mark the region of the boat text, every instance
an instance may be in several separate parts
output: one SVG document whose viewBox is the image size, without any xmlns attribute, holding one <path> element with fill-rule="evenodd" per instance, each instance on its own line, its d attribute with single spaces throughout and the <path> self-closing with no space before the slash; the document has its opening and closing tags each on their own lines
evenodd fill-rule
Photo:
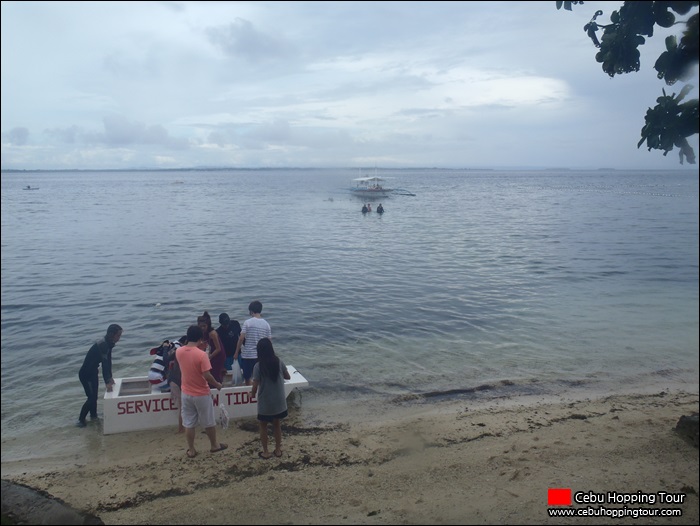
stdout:
<svg viewBox="0 0 700 526">
<path fill-rule="evenodd" d="M 117 403 L 117 415 L 147 413 L 154 413 L 178 410 L 178 405 L 175 400 L 168 397 L 145 400 L 121 401 Z M 251 396 L 250 392 L 233 392 L 231 393 L 218 393 L 212 397 L 214 405 L 218 406 L 221 399 L 228 406 L 242 405 L 254 403 L 257 403 L 257 399 Z"/>
</svg>

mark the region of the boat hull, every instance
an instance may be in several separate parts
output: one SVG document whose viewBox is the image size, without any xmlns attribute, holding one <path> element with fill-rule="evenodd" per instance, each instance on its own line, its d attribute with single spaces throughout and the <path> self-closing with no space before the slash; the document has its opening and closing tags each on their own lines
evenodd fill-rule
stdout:
<svg viewBox="0 0 700 526">
<path fill-rule="evenodd" d="M 152 429 L 178 425 L 179 404 L 171 398 L 170 393 L 153 392 L 147 376 L 142 377 L 120 378 L 115 379 L 115 386 L 111 392 L 104 392 L 104 412 L 103 431 L 105 435 L 133 431 Z M 229 374 L 224 381 L 224 385 L 231 385 L 220 390 L 211 389 L 211 393 L 215 408 L 224 403 L 231 419 L 257 416 L 257 399 L 250 396 L 251 386 L 232 386 Z M 287 366 L 291 379 L 285 381 L 285 395 L 288 396 L 295 388 L 308 386 L 308 381 L 293 366 Z"/>
<path fill-rule="evenodd" d="M 357 190 L 359 189 L 351 189 L 352 194 L 358 197 L 363 198 L 369 199 L 388 198 L 392 190 L 363 190 L 365 189 Z"/>
</svg>

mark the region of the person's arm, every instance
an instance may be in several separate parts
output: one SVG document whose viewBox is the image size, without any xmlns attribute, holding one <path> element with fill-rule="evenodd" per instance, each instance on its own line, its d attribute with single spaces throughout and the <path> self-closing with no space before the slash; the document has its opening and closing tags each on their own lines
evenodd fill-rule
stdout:
<svg viewBox="0 0 700 526">
<path fill-rule="evenodd" d="M 283 376 L 285 380 L 290 380 L 291 378 L 291 377 L 285 365 L 283 372 Z"/>
<path fill-rule="evenodd" d="M 237 360 L 241 350 L 242 345 L 245 340 L 245 332 L 241 332 L 236 345 L 236 349 L 234 355 L 234 360 Z"/>
<path fill-rule="evenodd" d="M 210 339 L 213 343 L 214 349 L 210 355 L 210 359 L 214 358 L 214 357 L 223 352 L 222 345 L 218 334 L 216 330 L 212 330 L 209 335 Z"/>
<path fill-rule="evenodd" d="M 251 397 L 254 398 L 256 397 L 257 392 L 259 384 L 259 382 L 257 379 L 253 378 L 252 384 Z"/>
<path fill-rule="evenodd" d="M 219 390 L 224 386 L 220 383 L 212 376 L 211 371 L 211 370 L 203 372 L 202 374 L 205 379 L 206 379 L 210 386 L 211 386 Z"/>
<path fill-rule="evenodd" d="M 98 345 L 101 358 L 103 377 L 107 392 L 111 392 L 115 383 L 112 374 L 112 357 L 111 352 L 106 341 L 99 343 Z"/>
</svg>

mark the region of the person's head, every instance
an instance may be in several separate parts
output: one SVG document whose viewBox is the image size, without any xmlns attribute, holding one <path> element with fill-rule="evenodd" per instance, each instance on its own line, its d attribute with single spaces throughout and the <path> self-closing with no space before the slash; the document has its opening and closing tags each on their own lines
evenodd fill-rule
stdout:
<svg viewBox="0 0 700 526">
<path fill-rule="evenodd" d="M 117 324 L 110 324 L 107 330 L 105 340 L 115 345 L 119 340 L 121 336 L 122 332 L 122 328 Z"/>
<path fill-rule="evenodd" d="M 264 337 L 257 342 L 257 346 L 258 360 L 269 361 L 270 358 L 275 356 L 274 349 L 270 338 Z"/>
<path fill-rule="evenodd" d="M 202 315 L 197 318 L 197 322 L 198 326 L 202 329 L 202 331 L 210 332 L 212 329 L 210 316 L 206 310 Z"/>
<path fill-rule="evenodd" d="M 258 300 L 253 300 L 249 305 L 249 312 L 252 314 L 260 314 L 262 311 L 263 306 L 261 302 Z"/>
<path fill-rule="evenodd" d="M 230 322 L 230 318 L 228 314 L 226 313 L 221 313 L 219 316 L 219 322 L 222 326 L 227 327 Z"/>
<path fill-rule="evenodd" d="M 258 361 L 260 365 L 260 371 L 262 375 L 276 382 L 279 377 L 279 359 L 275 354 L 271 340 L 266 337 L 259 339 L 257 345 Z"/>
<path fill-rule="evenodd" d="M 173 344 L 169 340 L 165 340 L 157 347 L 150 349 L 150 355 L 166 356 L 173 347 Z"/>
<path fill-rule="evenodd" d="M 192 344 L 193 345 L 197 343 L 202 339 L 203 335 L 203 331 L 199 325 L 191 325 L 187 331 L 187 340 L 188 344 Z"/>
</svg>

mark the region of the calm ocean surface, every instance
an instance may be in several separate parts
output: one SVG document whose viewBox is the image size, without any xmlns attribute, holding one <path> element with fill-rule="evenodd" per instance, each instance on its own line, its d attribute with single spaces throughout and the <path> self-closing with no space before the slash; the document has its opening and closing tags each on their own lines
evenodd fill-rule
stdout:
<svg viewBox="0 0 700 526">
<path fill-rule="evenodd" d="M 113 437 L 73 428 L 85 395 L 76 374 L 90 345 L 114 322 L 125 329 L 114 351 L 115 376 L 145 376 L 152 360 L 147 351 L 163 339 L 181 336 L 205 309 L 215 321 L 223 310 L 243 323 L 250 300 L 261 299 L 279 356 L 302 372 L 311 383 L 298 400 L 300 417 L 314 423 L 364 417 L 376 408 L 420 395 L 413 404 L 433 404 L 452 396 L 469 401 L 530 394 L 562 395 L 574 390 L 595 392 L 680 386 L 698 391 L 698 172 L 561 171 L 529 172 L 423 170 L 379 170 L 391 186 L 408 189 L 416 195 L 384 198 L 385 215 L 359 213 L 363 201 L 346 192 L 357 170 L 297 170 L 70 172 L 2 173 L 2 461 L 68 455 L 89 444 L 98 449 Z"/>
</svg>

